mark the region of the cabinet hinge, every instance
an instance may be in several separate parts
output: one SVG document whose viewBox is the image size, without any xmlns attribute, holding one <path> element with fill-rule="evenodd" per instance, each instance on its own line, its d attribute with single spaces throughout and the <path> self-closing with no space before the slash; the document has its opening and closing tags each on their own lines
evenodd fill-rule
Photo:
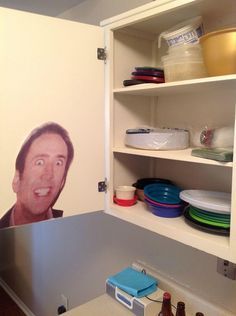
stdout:
<svg viewBox="0 0 236 316">
<path fill-rule="evenodd" d="M 98 182 L 98 191 L 101 192 L 105 192 L 106 194 L 108 186 L 107 183 L 107 179 L 104 180 L 106 181 L 102 181 Z"/>
<path fill-rule="evenodd" d="M 219 258 L 217 258 L 217 272 L 228 278 L 232 280 L 236 280 L 236 264 L 231 262 L 230 261 Z"/>
<path fill-rule="evenodd" d="M 97 48 L 97 59 L 102 60 L 104 60 L 106 63 L 107 57 L 107 52 L 105 48 Z"/>
</svg>

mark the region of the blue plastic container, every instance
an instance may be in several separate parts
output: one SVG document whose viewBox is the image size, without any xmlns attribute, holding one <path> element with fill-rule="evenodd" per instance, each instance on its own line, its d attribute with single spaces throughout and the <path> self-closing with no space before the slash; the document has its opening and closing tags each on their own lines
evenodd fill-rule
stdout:
<svg viewBox="0 0 236 316">
<path fill-rule="evenodd" d="M 152 184 L 145 186 L 144 191 L 144 195 L 148 197 L 150 199 L 156 202 L 170 204 L 176 204 L 181 203 L 181 198 L 180 200 L 179 194 L 182 190 L 180 188 L 174 185 L 158 183 L 156 184 Z"/>
<path fill-rule="evenodd" d="M 146 201 L 147 204 L 152 213 L 157 216 L 162 217 L 169 218 L 173 218 L 181 216 L 183 212 L 183 205 L 182 205 L 178 208 L 162 207 L 156 206 Z"/>
</svg>

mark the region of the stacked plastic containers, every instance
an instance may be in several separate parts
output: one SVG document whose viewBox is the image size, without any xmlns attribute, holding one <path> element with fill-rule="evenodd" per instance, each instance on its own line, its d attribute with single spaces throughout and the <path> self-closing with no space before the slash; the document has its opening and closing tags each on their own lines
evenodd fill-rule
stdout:
<svg viewBox="0 0 236 316">
<path fill-rule="evenodd" d="M 161 40 L 163 37 L 168 45 L 168 51 L 166 55 L 161 58 L 164 70 L 165 82 L 177 81 L 182 80 L 201 78 L 206 76 L 206 71 L 202 55 L 202 51 L 199 42 L 199 37 L 203 35 L 204 31 L 203 30 L 202 17 L 198 17 L 186 21 L 160 34 L 159 39 L 159 48 L 161 44 Z"/>
<path fill-rule="evenodd" d="M 175 185 L 162 183 L 156 183 L 154 184 L 150 184 L 144 187 L 144 198 L 147 205 L 151 212 L 155 215 L 160 217 L 171 218 L 178 217 L 182 215 L 184 205 L 179 196 L 181 189 Z"/>
</svg>

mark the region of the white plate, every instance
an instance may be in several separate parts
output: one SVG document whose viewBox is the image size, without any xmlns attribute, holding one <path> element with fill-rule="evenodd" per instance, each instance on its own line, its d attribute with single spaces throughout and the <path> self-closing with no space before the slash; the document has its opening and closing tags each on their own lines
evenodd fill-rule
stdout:
<svg viewBox="0 0 236 316">
<path fill-rule="evenodd" d="M 180 198 L 191 205 L 200 209 L 212 212 L 219 213 L 230 213 L 231 205 L 231 194 L 229 193 L 212 191 L 202 190 L 185 190 L 180 192 Z"/>
</svg>

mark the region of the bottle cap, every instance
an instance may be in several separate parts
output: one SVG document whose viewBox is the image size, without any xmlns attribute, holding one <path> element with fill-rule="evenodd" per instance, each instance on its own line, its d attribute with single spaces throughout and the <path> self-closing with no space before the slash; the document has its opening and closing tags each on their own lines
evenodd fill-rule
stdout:
<svg viewBox="0 0 236 316">
<path fill-rule="evenodd" d="M 181 309 L 185 309 L 185 303 L 181 301 L 180 300 L 177 304 L 177 307 Z"/>
<path fill-rule="evenodd" d="M 171 294 L 169 292 L 165 292 L 163 295 L 163 299 L 171 299 Z"/>
</svg>

